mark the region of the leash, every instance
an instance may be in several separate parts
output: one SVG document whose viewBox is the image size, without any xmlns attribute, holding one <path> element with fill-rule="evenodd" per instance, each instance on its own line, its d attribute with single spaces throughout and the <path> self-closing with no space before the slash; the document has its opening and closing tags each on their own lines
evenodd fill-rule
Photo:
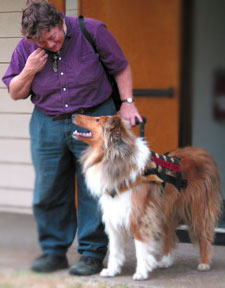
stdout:
<svg viewBox="0 0 225 288">
<path fill-rule="evenodd" d="M 139 127 L 140 134 L 140 137 L 144 138 L 145 136 L 145 125 L 147 121 L 146 117 L 142 116 L 141 115 L 142 119 L 142 122 L 139 121 L 138 118 L 135 118 L 136 123 L 134 124 L 139 125 L 140 129 Z"/>
</svg>

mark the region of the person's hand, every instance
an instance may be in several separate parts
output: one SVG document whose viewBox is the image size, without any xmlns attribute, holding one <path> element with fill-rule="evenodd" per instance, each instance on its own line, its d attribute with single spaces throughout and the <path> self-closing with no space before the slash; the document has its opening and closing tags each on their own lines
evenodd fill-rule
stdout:
<svg viewBox="0 0 225 288">
<path fill-rule="evenodd" d="M 142 117 L 139 113 L 134 103 L 131 103 L 123 102 L 120 109 L 119 114 L 125 119 L 129 121 L 131 126 L 134 127 L 136 125 L 136 121 L 135 118 L 136 118 L 140 121 L 138 122 L 142 122 Z"/>
<path fill-rule="evenodd" d="M 25 67 L 26 71 L 30 72 L 31 74 L 35 74 L 40 71 L 42 70 L 45 65 L 47 61 L 48 55 L 43 49 L 39 48 L 37 49 L 31 53 L 28 58 Z"/>
</svg>

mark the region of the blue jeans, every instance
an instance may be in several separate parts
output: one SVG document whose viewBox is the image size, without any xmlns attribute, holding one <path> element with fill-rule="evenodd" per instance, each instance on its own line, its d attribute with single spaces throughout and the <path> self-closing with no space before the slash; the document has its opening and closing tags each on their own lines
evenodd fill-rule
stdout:
<svg viewBox="0 0 225 288">
<path fill-rule="evenodd" d="M 40 244 L 44 253 L 59 255 L 65 255 L 69 247 L 72 243 L 77 231 L 78 243 L 78 252 L 83 255 L 103 259 L 107 251 L 108 239 L 104 231 L 104 227 L 102 223 L 101 214 L 97 201 L 90 194 L 86 186 L 79 161 L 80 156 L 82 151 L 87 148 L 87 145 L 71 137 L 74 130 L 85 131 L 79 127 L 79 128 L 68 119 L 53 121 L 51 117 L 44 114 L 35 108 L 30 123 L 31 145 L 32 157 L 36 175 L 33 205 L 33 209 L 37 225 Z M 114 115 L 116 111 L 113 100 L 109 99 L 101 105 L 86 114 L 91 116 Z M 76 212 L 75 203 L 75 173 L 76 175 L 78 189 L 77 193 L 78 201 L 78 208 Z"/>
</svg>

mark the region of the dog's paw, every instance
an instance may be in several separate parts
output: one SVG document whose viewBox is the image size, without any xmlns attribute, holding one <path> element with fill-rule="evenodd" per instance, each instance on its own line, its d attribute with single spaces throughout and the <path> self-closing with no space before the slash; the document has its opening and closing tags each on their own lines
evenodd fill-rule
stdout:
<svg viewBox="0 0 225 288">
<path fill-rule="evenodd" d="M 100 272 L 100 276 L 103 277 L 113 277 L 120 273 L 120 272 L 119 270 L 115 270 L 106 268 L 104 269 Z"/>
<path fill-rule="evenodd" d="M 160 261 L 158 263 L 158 268 L 165 268 L 163 269 L 171 267 L 173 265 L 174 259 L 172 255 L 170 254 L 169 253 L 166 257 L 165 254 Z"/>
<path fill-rule="evenodd" d="M 133 280 L 135 280 L 139 281 L 148 279 L 148 273 L 146 272 L 142 273 L 144 272 L 136 272 L 133 276 Z"/>
<path fill-rule="evenodd" d="M 210 264 L 208 264 L 200 263 L 197 268 L 199 271 L 206 271 L 210 270 Z"/>
</svg>

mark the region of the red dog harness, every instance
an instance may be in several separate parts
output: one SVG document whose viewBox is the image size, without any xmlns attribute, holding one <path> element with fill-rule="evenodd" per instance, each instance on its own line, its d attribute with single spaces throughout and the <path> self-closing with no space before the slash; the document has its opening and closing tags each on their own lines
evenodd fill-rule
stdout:
<svg viewBox="0 0 225 288">
<path fill-rule="evenodd" d="M 187 179 L 183 179 L 182 177 L 181 166 L 180 168 L 179 158 L 175 156 L 170 158 L 167 154 L 161 155 L 152 151 L 151 152 L 151 161 L 155 164 L 154 166 L 156 167 L 148 169 L 144 172 L 144 176 L 153 175 L 157 175 L 163 182 L 163 186 L 167 182 L 174 185 L 179 191 L 183 188 L 186 188 L 188 183 Z"/>
<path fill-rule="evenodd" d="M 128 189 L 130 189 L 142 183 L 155 182 L 164 186 L 167 182 L 173 185 L 180 191 L 183 188 L 187 187 L 188 182 L 186 179 L 182 179 L 182 174 L 180 165 L 178 157 L 170 157 L 166 154 L 162 155 L 151 151 L 151 168 L 145 170 L 143 175 L 137 178 L 136 181 L 127 186 L 128 185 L 122 185 L 119 190 L 120 193 L 124 192 Z M 114 191 L 107 192 L 113 197 L 117 194 L 116 190 L 112 190 Z"/>
<path fill-rule="evenodd" d="M 164 186 L 167 182 L 173 185 L 180 191 L 183 188 L 187 187 L 188 183 L 187 179 L 183 179 L 180 165 L 179 158 L 175 156 L 170 158 L 167 153 L 163 155 L 151 151 L 151 157 L 150 162 L 152 167 L 145 170 L 143 175 L 138 178 L 134 183 L 131 183 L 129 187 L 126 185 L 120 187 L 120 193 L 141 183 L 148 182 L 155 182 Z M 140 136 L 144 139 L 144 130 L 146 122 L 146 118 L 142 117 L 143 122 L 139 122 L 136 118 L 136 124 L 140 124 Z M 117 194 L 115 190 L 108 192 L 113 198 Z"/>
</svg>

